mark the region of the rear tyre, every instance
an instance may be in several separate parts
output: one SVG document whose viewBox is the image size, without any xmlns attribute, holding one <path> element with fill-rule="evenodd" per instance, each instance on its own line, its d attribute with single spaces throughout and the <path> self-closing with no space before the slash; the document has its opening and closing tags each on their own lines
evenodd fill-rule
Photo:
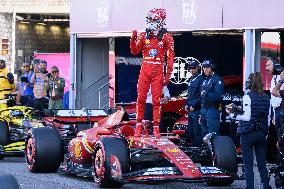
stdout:
<svg viewBox="0 0 284 189">
<path fill-rule="evenodd" d="M 26 143 L 26 159 L 28 166 L 29 171 L 32 172 L 56 172 L 60 165 L 62 158 L 62 147 L 59 133 L 56 129 L 47 127 L 42 127 L 40 128 L 36 128 L 32 129 L 32 135 L 27 138 Z"/>
<path fill-rule="evenodd" d="M 122 174 L 129 172 L 129 150 L 124 140 L 120 138 L 110 137 L 106 137 L 101 139 L 95 146 L 94 150 L 93 163 L 93 171 L 94 179 L 97 185 L 102 188 L 118 188 L 123 186 L 122 178 Z"/>
<path fill-rule="evenodd" d="M 17 181 L 14 176 L 10 175 L 0 175 L 0 180 L 1 188 L 10 189 L 20 189 Z"/>
<path fill-rule="evenodd" d="M 213 157 L 213 166 L 220 168 L 230 173 L 235 174 L 237 173 L 238 168 L 237 161 L 237 157 L 233 140 L 230 137 L 226 136 L 217 136 L 212 139 Z M 229 179 L 214 181 L 207 182 L 208 185 L 215 186 L 225 186 L 230 185 L 234 182 L 234 178 Z"/>
<path fill-rule="evenodd" d="M 8 144 L 9 142 L 9 131 L 7 123 L 4 121 L 0 121 L 0 145 L 4 146 Z"/>
</svg>

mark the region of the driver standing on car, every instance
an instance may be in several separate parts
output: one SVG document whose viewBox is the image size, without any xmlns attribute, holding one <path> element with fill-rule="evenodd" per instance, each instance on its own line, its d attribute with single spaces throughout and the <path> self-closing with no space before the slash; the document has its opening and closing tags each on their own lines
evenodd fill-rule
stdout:
<svg viewBox="0 0 284 189">
<path fill-rule="evenodd" d="M 6 61 L 2 58 L 0 58 L 0 100 L 3 100 L 5 94 L 10 94 L 10 93 L 15 91 L 14 78 L 13 74 L 7 70 L 6 65 Z"/>
<path fill-rule="evenodd" d="M 220 112 L 219 108 L 221 104 L 224 87 L 224 83 L 221 77 L 216 74 L 215 72 L 215 68 L 216 66 L 212 60 L 206 60 L 202 63 L 202 67 L 205 78 L 201 86 L 201 119 L 202 137 L 206 136 L 208 133 L 212 133 L 215 132 L 218 136 L 220 132 Z"/>
<path fill-rule="evenodd" d="M 164 28 L 166 16 L 166 12 L 165 9 L 155 8 L 149 11 L 146 17 L 147 27 L 145 32 L 139 32 L 138 34 L 135 29 L 132 33 L 130 41 L 130 47 L 132 55 L 137 55 L 141 50 L 142 52 L 143 58 L 137 86 L 137 91 L 138 95 L 137 100 L 137 122 L 134 136 L 140 137 L 142 132 L 142 121 L 144 117 L 144 111 L 146 100 L 147 94 L 151 84 L 151 89 L 153 105 L 153 124 L 154 122 L 153 131 L 154 137 L 158 138 L 161 136 L 159 128 L 161 109 L 160 99 L 161 100 L 163 86 L 168 85 L 170 81 L 170 77 L 173 69 L 174 57 L 174 41 L 172 35 Z M 165 60 L 167 63 L 167 70 L 164 76 L 164 66 Z"/>
<path fill-rule="evenodd" d="M 200 74 L 200 69 L 201 69 L 198 61 L 194 60 L 189 63 L 188 68 L 188 69 L 192 75 L 189 80 L 188 83 L 188 94 L 185 108 L 188 112 L 188 124 L 187 133 L 188 137 L 192 143 L 193 146 L 200 146 L 202 143 L 202 136 L 201 127 L 198 120 L 200 115 L 201 103 L 200 91 L 200 87 L 202 84 L 204 79 L 204 75 Z"/>
</svg>

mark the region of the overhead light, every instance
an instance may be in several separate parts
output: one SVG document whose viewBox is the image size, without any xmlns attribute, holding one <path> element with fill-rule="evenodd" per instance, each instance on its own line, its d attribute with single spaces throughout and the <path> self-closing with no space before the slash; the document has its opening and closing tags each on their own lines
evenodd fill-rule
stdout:
<svg viewBox="0 0 284 189">
<path fill-rule="evenodd" d="M 45 19 L 42 21 L 47 22 L 66 22 L 70 20 L 68 19 L 52 19 L 48 18 L 50 19 Z"/>
<path fill-rule="evenodd" d="M 15 17 L 17 18 L 15 19 L 21 21 L 25 19 L 21 16 L 17 15 Z"/>
<path fill-rule="evenodd" d="M 44 26 L 48 24 L 44 23 L 37 23 L 37 25 L 44 25 Z"/>
<path fill-rule="evenodd" d="M 22 21 L 19 23 L 24 24 L 29 24 L 31 22 L 27 21 Z"/>
</svg>

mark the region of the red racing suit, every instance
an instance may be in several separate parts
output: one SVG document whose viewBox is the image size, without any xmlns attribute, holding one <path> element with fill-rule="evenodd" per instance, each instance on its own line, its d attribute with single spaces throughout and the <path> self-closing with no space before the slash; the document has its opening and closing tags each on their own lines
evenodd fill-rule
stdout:
<svg viewBox="0 0 284 189">
<path fill-rule="evenodd" d="M 147 94 L 151 84 L 151 88 L 153 107 L 153 118 L 154 126 L 158 126 L 160 121 L 161 114 L 161 110 L 160 99 L 161 98 L 163 85 L 167 85 L 169 82 L 170 76 L 173 69 L 174 57 L 174 41 L 172 35 L 166 31 L 162 36 L 160 41 L 157 37 L 152 36 L 148 38 L 146 36 L 146 32 L 142 32 L 137 35 L 132 35 L 130 42 L 130 46 L 131 52 L 134 55 L 138 54 L 142 50 L 143 59 L 138 81 L 137 90 L 138 94 L 137 101 L 137 111 L 136 109 L 137 117 L 137 123 L 141 123 L 144 117 L 144 111 L 146 100 Z M 164 68 L 165 56 L 167 59 L 167 70 L 165 76 L 164 75 L 163 66 Z"/>
</svg>

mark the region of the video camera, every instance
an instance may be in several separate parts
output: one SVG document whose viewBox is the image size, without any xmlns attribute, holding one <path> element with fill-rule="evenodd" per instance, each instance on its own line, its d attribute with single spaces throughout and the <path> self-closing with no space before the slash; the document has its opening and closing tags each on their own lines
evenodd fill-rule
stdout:
<svg viewBox="0 0 284 189">
<path fill-rule="evenodd" d="M 273 65 L 273 70 L 272 74 L 275 75 L 280 75 L 283 70 L 284 72 L 284 68 L 278 63 L 274 64 Z"/>
<path fill-rule="evenodd" d="M 29 77 L 23 77 L 23 75 L 20 79 L 21 82 L 24 82 L 29 83 L 28 78 Z"/>
<path fill-rule="evenodd" d="M 275 75 L 280 75 L 283 70 L 284 72 L 284 69 L 281 65 L 279 61 L 276 57 L 272 57 L 268 59 L 271 60 L 273 64 L 273 68 L 272 72 L 273 70 L 272 74 Z"/>
<path fill-rule="evenodd" d="M 236 104 L 232 103 L 227 105 L 226 104 L 226 109 L 227 109 L 231 112 L 229 113 L 242 114 L 245 112 L 241 109 L 243 108 L 238 107 Z"/>
</svg>

